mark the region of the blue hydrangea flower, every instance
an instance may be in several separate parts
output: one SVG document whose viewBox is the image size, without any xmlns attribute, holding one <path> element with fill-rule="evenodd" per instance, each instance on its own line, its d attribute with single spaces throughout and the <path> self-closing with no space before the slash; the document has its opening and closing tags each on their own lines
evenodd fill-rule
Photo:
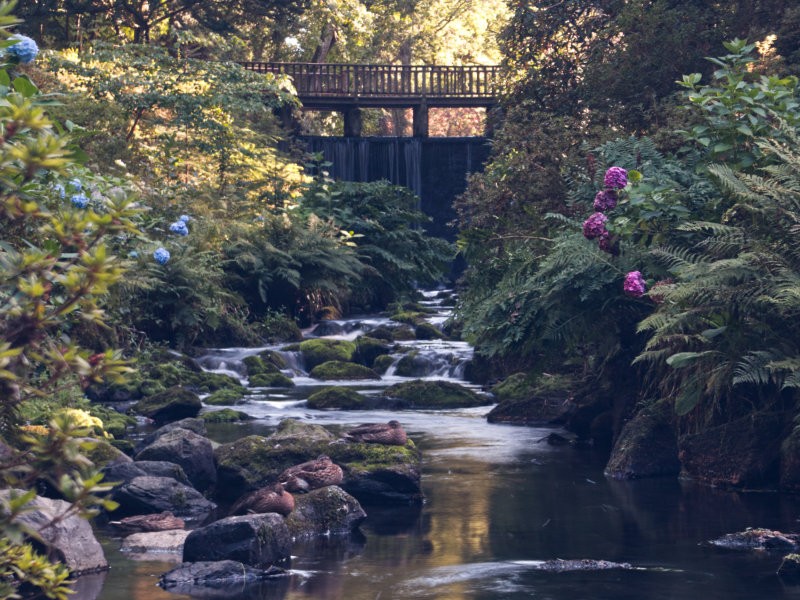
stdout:
<svg viewBox="0 0 800 600">
<path fill-rule="evenodd" d="M 160 247 L 154 251 L 153 256 L 156 262 L 162 265 L 166 264 L 170 260 L 170 255 L 169 251 L 162 247 Z"/>
<path fill-rule="evenodd" d="M 21 64 L 28 64 L 34 61 L 39 51 L 39 49 L 35 41 L 29 37 L 19 34 L 15 34 L 8 39 L 16 42 L 13 45 L 6 48 L 6 53 L 17 60 Z"/>
<path fill-rule="evenodd" d="M 187 227 L 185 221 L 180 220 L 171 224 L 169 228 L 171 232 L 175 233 L 182 236 L 185 236 L 189 234 L 189 231 Z"/>
<path fill-rule="evenodd" d="M 65 189 L 63 185 L 59 183 L 53 185 L 51 189 L 52 189 L 54 193 L 58 194 L 59 198 L 61 199 L 65 199 L 66 193 Z"/>
<path fill-rule="evenodd" d="M 71 201 L 74 206 L 81 209 L 86 208 L 89 202 L 89 198 L 87 197 L 82 193 L 73 194 L 71 197 Z"/>
<path fill-rule="evenodd" d="M 188 215 L 183 214 L 185 215 L 181 215 L 178 220 L 182 222 L 187 223 L 191 220 L 191 217 Z"/>
<path fill-rule="evenodd" d="M 139 255 L 138 251 L 134 250 L 133 250 L 128 253 L 128 257 L 131 258 L 138 258 L 139 256 Z"/>
<path fill-rule="evenodd" d="M 78 192 L 82 191 L 83 185 L 80 179 L 76 178 L 72 178 L 68 183 L 76 192 Z"/>
</svg>

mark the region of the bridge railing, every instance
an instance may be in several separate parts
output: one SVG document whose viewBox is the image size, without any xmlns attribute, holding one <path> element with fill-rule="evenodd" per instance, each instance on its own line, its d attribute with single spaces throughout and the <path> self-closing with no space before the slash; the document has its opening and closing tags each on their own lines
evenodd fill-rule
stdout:
<svg viewBox="0 0 800 600">
<path fill-rule="evenodd" d="M 443 98 L 496 98 L 499 90 L 499 68 L 495 66 L 442 66 L 373 64 L 369 65 L 346 64 L 243 62 L 245 68 L 263 73 L 279 73 L 291 76 L 299 96 L 348 97 L 420 97 Z"/>
</svg>

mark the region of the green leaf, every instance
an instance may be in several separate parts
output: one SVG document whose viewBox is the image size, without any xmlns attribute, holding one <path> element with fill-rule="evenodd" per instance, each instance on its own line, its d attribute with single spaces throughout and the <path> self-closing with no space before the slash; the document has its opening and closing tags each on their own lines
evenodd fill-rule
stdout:
<svg viewBox="0 0 800 600">
<path fill-rule="evenodd" d="M 705 353 L 689 352 L 682 352 L 671 355 L 666 361 L 668 365 L 674 368 L 681 368 L 689 365 Z"/>
<path fill-rule="evenodd" d="M 21 76 L 14 79 L 13 84 L 14 89 L 23 96 L 27 98 L 33 97 L 39 93 L 38 87 L 25 76 Z"/>
<path fill-rule="evenodd" d="M 11 83 L 11 80 L 9 75 L 7 71 L 3 69 L 0 69 L 0 86 L 8 87 Z"/>
<path fill-rule="evenodd" d="M 732 144 L 720 142 L 714 145 L 712 149 L 714 153 L 720 153 L 728 151 L 734 148 Z"/>
</svg>

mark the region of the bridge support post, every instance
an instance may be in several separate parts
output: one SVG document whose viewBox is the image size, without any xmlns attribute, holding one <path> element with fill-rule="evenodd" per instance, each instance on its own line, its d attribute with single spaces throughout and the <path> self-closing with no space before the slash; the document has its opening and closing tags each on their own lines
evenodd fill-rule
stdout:
<svg viewBox="0 0 800 600">
<path fill-rule="evenodd" d="M 362 130 L 362 119 L 361 110 L 356 106 L 350 106 L 343 111 L 344 123 L 344 137 L 360 137 Z"/>
<path fill-rule="evenodd" d="M 419 105 L 413 107 L 413 137 L 429 137 L 429 116 L 427 104 L 424 99 Z"/>
</svg>

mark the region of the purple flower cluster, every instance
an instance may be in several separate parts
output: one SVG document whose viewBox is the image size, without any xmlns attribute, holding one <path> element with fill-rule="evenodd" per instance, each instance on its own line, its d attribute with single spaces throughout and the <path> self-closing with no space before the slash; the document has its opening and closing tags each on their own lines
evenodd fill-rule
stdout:
<svg viewBox="0 0 800 600">
<path fill-rule="evenodd" d="M 623 287 L 624 293 L 629 296 L 640 298 L 646 291 L 646 285 L 644 279 L 639 271 L 633 271 L 626 274 Z"/>
<path fill-rule="evenodd" d="M 602 190 L 597 193 L 595 197 L 593 206 L 596 211 L 603 212 L 614 209 L 617 204 L 617 192 L 614 190 Z"/>
<path fill-rule="evenodd" d="M 588 239 L 595 239 L 602 236 L 606 232 L 605 225 L 608 219 L 606 215 L 600 212 L 595 212 L 583 222 L 583 235 Z"/>
<path fill-rule="evenodd" d="M 620 167 L 610 167 L 606 172 L 604 178 L 604 184 L 605 188 L 614 190 L 617 189 L 623 189 L 627 184 L 627 171 Z"/>
</svg>

